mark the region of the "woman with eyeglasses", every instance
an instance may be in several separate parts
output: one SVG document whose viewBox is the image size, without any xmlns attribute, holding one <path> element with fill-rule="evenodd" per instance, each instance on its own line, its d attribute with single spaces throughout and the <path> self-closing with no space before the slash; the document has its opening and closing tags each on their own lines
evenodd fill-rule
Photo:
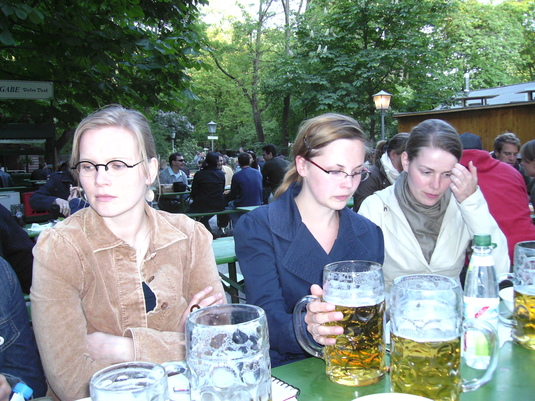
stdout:
<svg viewBox="0 0 535 401">
<path fill-rule="evenodd" d="M 393 185 L 366 198 L 359 209 L 359 213 L 373 221 L 383 230 L 385 245 L 385 257 L 383 269 L 387 291 L 395 278 L 410 274 L 429 273 L 443 275 L 458 280 L 466 260 L 466 253 L 474 234 L 491 234 L 492 242 L 497 245 L 493 253 L 497 274 L 508 272 L 510 266 L 506 239 L 489 211 L 487 203 L 477 184 L 477 170 L 473 163 L 469 163 L 468 169 L 459 163 L 462 155 L 462 145 L 455 129 L 444 121 L 436 119 L 424 121 L 412 129 L 402 156 L 403 172 Z M 334 305 L 321 302 L 311 302 L 305 319 L 308 324 L 308 330 L 319 344 L 334 345 L 334 336 L 343 333 L 341 326 L 324 326 L 323 323 L 342 320 L 342 314 L 334 311 Z M 322 296 L 322 288 L 316 287 L 312 289 L 313 295 Z"/>
<path fill-rule="evenodd" d="M 75 130 L 71 163 L 90 205 L 41 234 L 34 249 L 34 273 L 31 293 L 32 315 L 36 337 L 52 396 L 56 399 L 71 400 L 88 397 L 88 381 L 96 371 L 112 364 L 130 361 L 160 362 L 185 359 L 184 327 L 187 316 L 193 308 L 223 303 L 223 292 L 211 246 L 211 236 L 204 226 L 183 215 L 158 211 L 148 206 L 153 196 L 151 185 L 158 175 L 158 164 L 152 135 L 147 120 L 141 113 L 118 106 L 111 106 L 98 111 L 84 119 Z"/>
<path fill-rule="evenodd" d="M 298 344 L 292 322 L 292 311 L 297 301 L 309 293 L 311 284 L 321 284 L 323 268 L 327 263 L 351 259 L 367 260 L 382 263 L 384 253 L 382 232 L 378 227 L 365 218 L 356 214 L 346 206 L 359 184 L 369 174 L 365 168 L 365 136 L 358 122 L 347 116 L 336 114 L 325 114 L 305 121 L 301 126 L 292 150 L 292 162 L 279 189 L 275 194 L 276 200 L 242 216 L 234 231 L 237 255 L 244 278 L 247 302 L 262 307 L 266 312 L 270 334 L 270 354 L 272 366 L 277 366 L 310 356 Z"/>
</svg>

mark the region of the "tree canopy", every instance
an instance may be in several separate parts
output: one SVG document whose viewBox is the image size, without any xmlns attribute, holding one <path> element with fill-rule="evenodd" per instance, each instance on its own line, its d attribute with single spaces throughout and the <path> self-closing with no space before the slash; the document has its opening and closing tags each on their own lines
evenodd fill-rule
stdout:
<svg viewBox="0 0 535 401">
<path fill-rule="evenodd" d="M 28 119 L 32 122 L 54 121 L 58 127 L 71 128 L 88 112 L 107 104 L 116 103 L 140 109 L 152 107 L 168 111 L 195 97 L 191 89 L 189 70 L 201 69 L 202 64 L 197 56 L 204 43 L 202 32 L 195 23 L 198 15 L 198 5 L 205 4 L 207 0 L 183 0 L 179 1 L 157 0 L 111 0 L 103 2 L 76 0 L 41 0 L 32 6 L 21 0 L 5 0 L 0 10 L 0 54 L 1 60 L 0 79 L 17 80 L 50 81 L 54 83 L 54 98 L 50 101 L 2 101 L 2 116 L 11 121 Z"/>
</svg>

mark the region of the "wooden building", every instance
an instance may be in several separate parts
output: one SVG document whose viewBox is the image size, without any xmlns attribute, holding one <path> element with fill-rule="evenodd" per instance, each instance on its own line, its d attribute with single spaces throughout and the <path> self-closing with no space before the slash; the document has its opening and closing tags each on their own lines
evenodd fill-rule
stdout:
<svg viewBox="0 0 535 401">
<path fill-rule="evenodd" d="M 398 121 L 398 132 L 410 132 L 414 126 L 427 119 L 441 119 L 446 121 L 456 128 L 459 134 L 466 132 L 470 132 L 480 136 L 485 150 L 492 151 L 494 140 L 497 136 L 505 132 L 514 132 L 522 144 L 535 138 L 535 82 L 470 92 L 469 95 L 458 99 L 462 106 L 449 109 L 436 109 L 430 111 L 394 114 L 394 116 Z"/>
</svg>

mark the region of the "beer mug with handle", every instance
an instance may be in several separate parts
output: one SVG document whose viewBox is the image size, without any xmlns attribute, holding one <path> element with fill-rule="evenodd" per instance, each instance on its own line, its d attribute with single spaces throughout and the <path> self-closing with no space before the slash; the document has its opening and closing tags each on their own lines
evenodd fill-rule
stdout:
<svg viewBox="0 0 535 401">
<path fill-rule="evenodd" d="M 191 399 L 196 400 L 224 401 L 228 400 L 237 401 L 271 401 L 271 368 L 269 354 L 269 339 L 266 315 L 263 309 L 254 305 L 240 304 L 210 306 L 197 310 L 189 315 L 186 323 L 187 363 L 190 375 Z"/>
<path fill-rule="evenodd" d="M 499 318 L 505 323 L 513 326 L 512 337 L 515 342 L 531 350 L 535 350 L 535 240 L 516 243 L 514 253 L 514 273 L 507 273 L 499 276 L 500 281 L 511 280 L 514 286 L 514 308 L 512 321 L 502 316 Z"/>
<path fill-rule="evenodd" d="M 469 319 L 463 322 L 462 304 L 462 290 L 458 282 L 445 276 L 426 274 L 417 274 L 397 278 L 392 285 L 389 304 L 391 344 L 390 360 L 391 388 L 393 392 L 412 394 L 429 398 L 436 401 L 458 401 L 461 393 L 475 390 L 490 381 L 497 364 L 498 350 L 497 334 L 489 323 L 475 319 Z M 490 350 L 489 363 L 482 377 L 464 381 L 460 376 L 461 356 L 461 343 L 464 333 L 476 331 L 485 337 Z"/>
<path fill-rule="evenodd" d="M 304 297 L 295 306 L 293 316 L 294 327 L 299 344 L 309 353 L 325 360 L 327 376 L 333 381 L 340 384 L 351 386 L 364 386 L 378 382 L 385 374 L 385 340 L 384 336 L 385 302 L 385 292 L 383 272 L 380 264 L 368 261 L 341 261 L 326 265 L 323 274 L 323 301 L 336 305 L 336 310 L 342 312 L 344 316 L 343 321 L 331 322 L 326 325 L 343 327 L 344 333 L 336 337 L 336 345 L 321 347 L 311 341 L 306 331 L 306 325 L 302 316 L 308 303 L 318 299 L 313 296 Z"/>
<path fill-rule="evenodd" d="M 168 379 L 165 369 L 159 364 L 147 362 L 127 362 L 110 366 L 100 370 L 93 375 L 90 381 L 90 395 L 92 401 L 124 401 L 128 400 L 145 401 L 167 401 L 169 397 L 168 394 Z"/>
</svg>

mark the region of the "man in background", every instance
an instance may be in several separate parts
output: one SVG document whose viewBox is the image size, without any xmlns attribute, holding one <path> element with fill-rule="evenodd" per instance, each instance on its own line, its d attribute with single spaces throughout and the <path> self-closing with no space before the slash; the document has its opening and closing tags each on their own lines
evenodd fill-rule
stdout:
<svg viewBox="0 0 535 401">
<path fill-rule="evenodd" d="M 535 240 L 535 227 L 530 216 L 528 195 L 524 181 L 520 173 L 514 169 L 510 163 L 504 163 L 492 158 L 488 152 L 482 150 L 481 140 L 477 135 L 470 133 L 464 133 L 459 137 L 463 145 L 463 154 L 460 163 L 468 169 L 468 164 L 471 160 L 477 169 L 478 184 L 488 204 L 490 212 L 507 239 L 510 260 L 514 261 L 514 248 L 515 244 L 522 241 Z"/>
<path fill-rule="evenodd" d="M 169 156 L 169 164 L 167 168 L 162 170 L 159 175 L 160 184 L 173 184 L 173 192 L 184 192 L 188 190 L 188 178 L 186 174 L 182 169 L 185 165 L 185 160 L 182 154 L 176 151 Z M 162 197 L 158 200 L 158 205 L 160 209 L 171 213 L 177 213 L 183 210 L 181 202 L 186 200 L 178 196 L 172 198 Z M 175 183 L 179 183 L 176 186 Z"/>
<path fill-rule="evenodd" d="M 282 182 L 288 166 L 289 162 L 285 160 L 277 154 L 277 148 L 272 143 L 262 147 L 265 163 L 262 171 L 264 191 L 264 203 L 268 203 L 270 199 Z"/>
<path fill-rule="evenodd" d="M 228 203 L 227 209 L 236 209 L 237 207 L 254 206 L 262 205 L 263 197 L 262 176 L 260 172 L 250 166 L 251 160 L 251 156 L 247 153 L 243 152 L 238 155 L 238 162 L 241 168 L 232 178 L 231 188 L 229 193 L 225 196 Z M 233 213 L 229 215 L 234 227 L 242 213 Z"/>
<path fill-rule="evenodd" d="M 9 174 L 5 172 L 3 167 L 0 164 L 0 187 L 4 188 L 9 187 L 13 187 L 14 185 L 13 179 L 12 178 Z"/>
</svg>

